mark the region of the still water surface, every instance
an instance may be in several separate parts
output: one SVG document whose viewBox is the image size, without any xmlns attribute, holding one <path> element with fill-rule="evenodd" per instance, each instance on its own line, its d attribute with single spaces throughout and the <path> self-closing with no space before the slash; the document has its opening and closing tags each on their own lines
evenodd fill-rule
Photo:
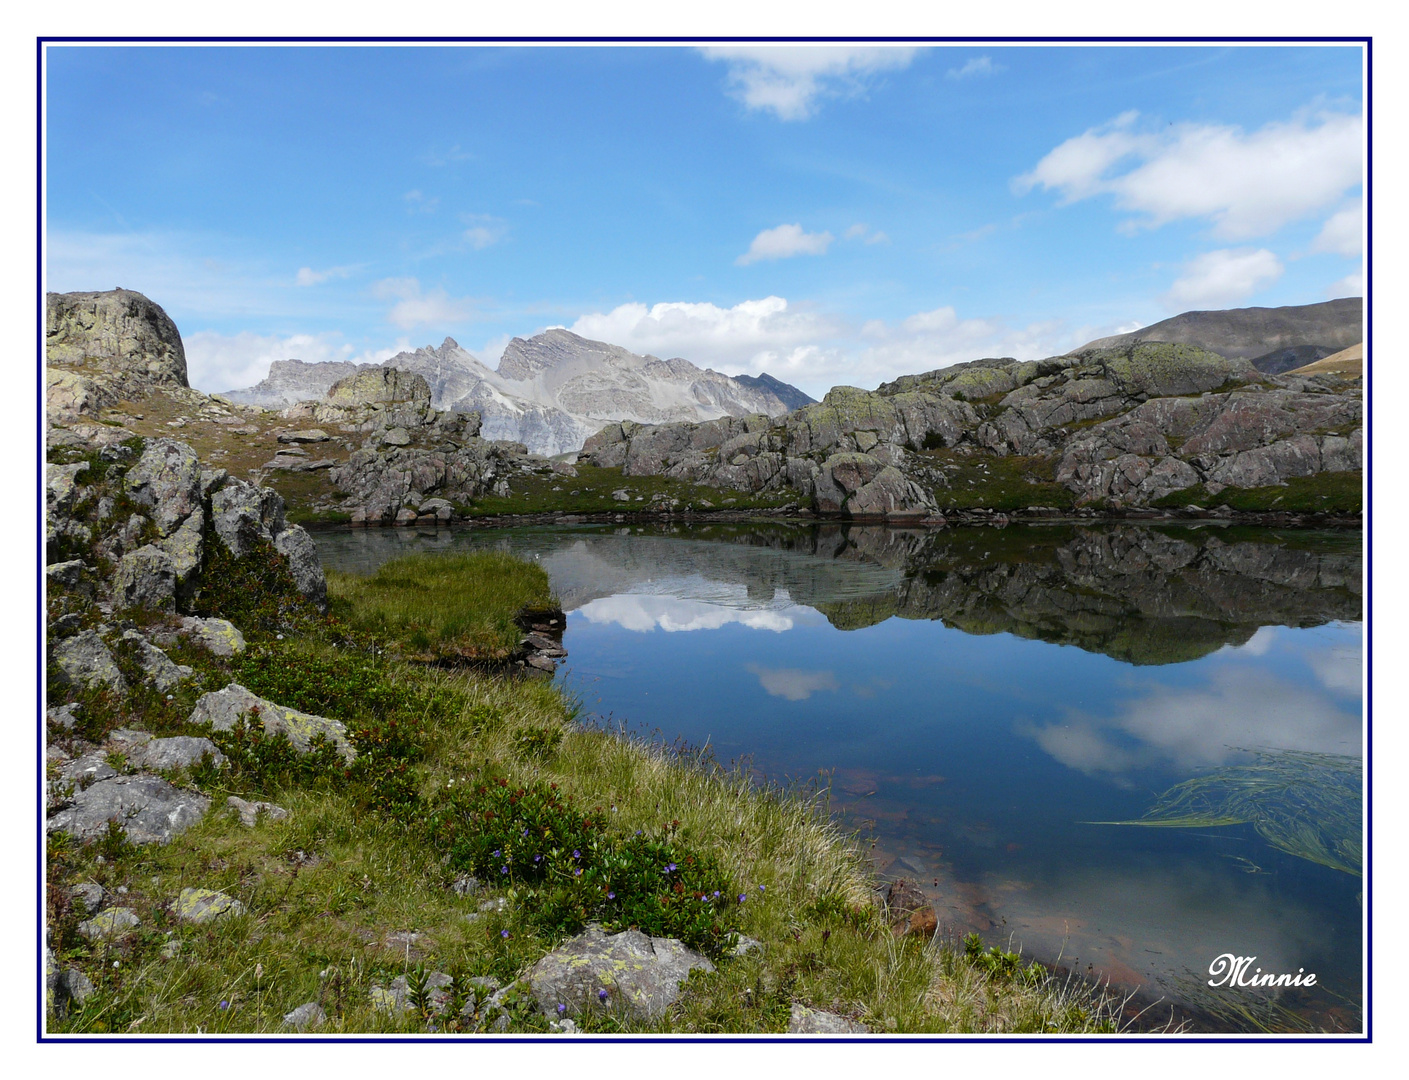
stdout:
<svg viewBox="0 0 1409 1080">
<path fill-rule="evenodd" d="M 1360 760 L 1363 746 L 1361 536 L 1216 527 L 1046 526 L 937 530 L 773 525 L 585 526 L 467 531 L 361 530 L 317 535 L 325 566 L 361 574 L 402 553 L 495 546 L 541 561 L 567 613 L 567 661 L 557 677 L 599 721 L 710 746 L 719 760 L 745 759 L 767 779 L 830 781 L 834 813 L 870 838 L 880 872 L 917 881 L 931 894 L 942 925 L 1156 996 L 1227 1005 L 1231 991 L 1206 988 L 1208 965 L 1221 954 L 1255 955 L 1263 972 L 1317 972 L 1319 988 L 1280 999 L 1319 1026 L 1359 1030 L 1362 963 Z M 1186 827 L 1129 826 L 1158 806 Z M 1165 794 L 1193 780 L 1182 800 Z"/>
</svg>

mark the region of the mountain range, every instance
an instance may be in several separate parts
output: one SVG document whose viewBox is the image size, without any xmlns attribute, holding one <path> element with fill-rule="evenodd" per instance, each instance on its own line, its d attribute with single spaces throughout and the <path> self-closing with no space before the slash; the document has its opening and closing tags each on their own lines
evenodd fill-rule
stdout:
<svg viewBox="0 0 1409 1080">
<path fill-rule="evenodd" d="M 504 350 L 497 369 L 490 368 L 448 336 L 441 344 L 398 353 L 379 366 L 420 374 L 429 384 L 436 409 L 481 413 L 483 437 L 524 443 L 532 452 L 550 456 L 573 452 L 606 424 L 623 420 L 652 424 L 756 415 L 779 416 L 814 401 L 801 391 L 768 375 L 730 377 L 679 358 L 665 360 L 585 338 L 564 329 L 550 329 L 528 339 L 514 338 Z M 222 394 L 235 403 L 277 408 L 323 397 L 335 381 L 377 365 L 342 362 L 307 363 L 292 359 L 272 362 L 268 376 L 255 386 Z"/>
</svg>

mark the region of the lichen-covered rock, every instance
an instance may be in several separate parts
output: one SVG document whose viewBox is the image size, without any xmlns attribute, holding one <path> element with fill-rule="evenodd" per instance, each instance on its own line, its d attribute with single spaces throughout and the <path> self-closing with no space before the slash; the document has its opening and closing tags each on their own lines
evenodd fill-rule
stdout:
<svg viewBox="0 0 1409 1080">
<path fill-rule="evenodd" d="M 198 765 L 208 756 L 214 765 L 224 764 L 226 758 L 208 738 L 190 736 L 178 736 L 155 738 L 147 733 L 121 729 L 110 734 L 108 745 L 123 752 L 129 765 L 136 768 L 159 771 L 181 768 L 188 769 Z"/>
<path fill-rule="evenodd" d="M 261 488 L 236 478 L 229 478 L 211 497 L 212 524 L 217 537 L 236 558 L 246 556 L 260 540 L 270 542 L 285 528 L 283 499 L 273 489 Z"/>
<path fill-rule="evenodd" d="M 52 651 L 53 659 L 63 679 L 70 683 L 88 688 L 104 687 L 119 693 L 126 693 L 127 685 L 110 651 L 96 630 L 88 630 L 55 644 Z"/>
<path fill-rule="evenodd" d="M 270 735 L 284 734 L 293 747 L 301 752 L 308 752 L 312 747 L 313 740 L 321 735 L 334 745 L 344 760 L 350 763 L 357 755 L 348 741 L 346 726 L 339 721 L 294 710 L 259 697 L 238 683 L 231 683 L 222 690 L 205 694 L 198 701 L 187 722 L 196 725 L 210 725 L 214 731 L 228 731 L 234 728 L 242 716 L 251 727 L 256 720 L 262 722 L 264 731 Z"/>
<path fill-rule="evenodd" d="M 175 580 L 175 587 L 178 600 L 188 600 L 194 594 L 204 551 L 204 511 L 193 512 L 171 535 L 156 542 L 156 546 L 169 556 Z"/>
<path fill-rule="evenodd" d="M 182 889 L 179 895 L 171 904 L 171 912 L 180 920 L 200 924 L 209 922 L 222 916 L 238 916 L 245 912 L 245 905 L 223 892 L 209 889 L 188 887 Z"/>
<path fill-rule="evenodd" d="M 140 774 L 132 776 L 117 776 L 100 781 L 74 794 L 70 805 L 47 817 L 47 832 L 64 831 L 79 839 L 96 838 L 106 833 L 109 820 L 117 820 L 130 842 L 137 844 L 166 843 L 202 818 L 209 808 L 210 800 L 196 793 L 181 790 L 159 777 Z"/>
<path fill-rule="evenodd" d="M 104 910 L 89 920 L 81 922 L 78 926 L 79 934 L 92 941 L 101 941 L 116 938 L 140 926 L 140 920 L 132 909 L 124 907 L 115 907 Z"/>
<path fill-rule="evenodd" d="M 146 509 L 163 537 L 168 536 L 194 513 L 200 513 L 202 508 L 201 468 L 195 452 L 185 443 L 163 438 L 154 440 L 147 444 L 140 458 L 127 472 L 125 482 L 128 493 L 136 503 Z"/>
<path fill-rule="evenodd" d="M 609 935 L 594 925 L 538 960 L 525 978 L 542 1013 L 555 1018 L 565 1013 L 571 1017 L 590 1009 L 617 1009 L 638 1020 L 658 1020 L 678 998 L 690 971 L 698 969 L 710 974 L 716 969 L 710 961 L 674 939 L 651 937 L 634 930 Z"/>
<path fill-rule="evenodd" d="M 396 368 L 377 367 L 347 376 L 332 385 L 325 396 L 326 403 L 335 406 L 344 407 L 411 402 L 429 404 L 431 400 L 430 386 L 421 375 L 402 371 Z"/>
<path fill-rule="evenodd" d="M 243 653 L 247 647 L 242 632 L 230 622 L 219 618 L 204 618 L 189 616 L 182 619 L 180 632 L 202 647 L 217 656 L 230 657 Z"/>
</svg>

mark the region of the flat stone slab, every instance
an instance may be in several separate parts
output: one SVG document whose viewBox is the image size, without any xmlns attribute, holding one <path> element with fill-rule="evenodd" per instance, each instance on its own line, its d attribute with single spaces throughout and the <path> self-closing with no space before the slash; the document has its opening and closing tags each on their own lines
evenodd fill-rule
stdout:
<svg viewBox="0 0 1409 1080">
<path fill-rule="evenodd" d="M 187 636 L 194 642 L 217 656 L 228 657 L 245 652 L 246 642 L 240 630 L 227 620 L 216 618 L 202 618 L 190 616 L 183 618 L 180 632 Z"/>
<path fill-rule="evenodd" d="M 97 838 L 105 833 L 110 820 L 116 820 L 130 841 L 136 844 L 165 843 L 198 822 L 210 808 L 210 800 L 200 794 L 179 789 L 164 779 L 147 774 L 107 778 L 74 793 L 69 806 L 49 816 L 45 827 L 48 832 L 65 831 L 79 839 Z"/>
<path fill-rule="evenodd" d="M 542 1012 L 555 1019 L 565 1015 L 577 1015 L 589 1009 L 620 1010 L 638 1019 L 657 1020 L 680 995 L 680 987 L 695 968 L 712 974 L 716 969 L 708 959 L 674 939 L 651 937 L 633 929 L 610 935 L 597 926 L 591 926 L 539 960 L 529 972 L 526 980 Z"/>
<path fill-rule="evenodd" d="M 245 906 L 239 901 L 220 891 L 201 888 L 184 888 L 171 905 L 172 912 L 179 919 L 200 924 L 209 922 L 223 915 L 239 915 L 245 912 Z"/>
<path fill-rule="evenodd" d="M 864 1034 L 870 1031 L 865 1025 L 834 1013 L 809 1008 L 795 1003 L 791 1008 L 788 1032 L 796 1034 Z"/>
<path fill-rule="evenodd" d="M 216 765 L 223 764 L 226 759 L 212 741 L 203 737 L 181 736 L 154 738 L 149 733 L 120 729 L 109 736 L 109 746 L 123 752 L 130 764 L 138 768 L 154 770 L 189 768 L 199 764 L 205 755 L 209 754 Z"/>
<path fill-rule="evenodd" d="M 315 737 L 322 734 L 334 745 L 342 758 L 349 763 L 355 759 L 356 753 L 348 741 L 345 725 L 338 721 L 301 712 L 264 699 L 237 683 L 231 683 L 222 690 L 208 693 L 200 698 L 189 718 L 190 723 L 196 725 L 209 724 L 215 731 L 228 731 L 234 728 L 242 714 L 251 725 L 256 717 L 263 722 L 265 732 L 272 735 L 282 733 L 297 750 L 308 753 Z"/>
</svg>

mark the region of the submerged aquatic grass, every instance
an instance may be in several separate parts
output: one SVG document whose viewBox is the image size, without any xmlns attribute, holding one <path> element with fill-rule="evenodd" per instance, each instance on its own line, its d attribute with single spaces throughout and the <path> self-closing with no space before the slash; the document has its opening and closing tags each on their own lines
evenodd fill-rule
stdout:
<svg viewBox="0 0 1409 1080">
<path fill-rule="evenodd" d="M 1363 767 L 1360 757 L 1291 750 L 1257 750 L 1253 762 L 1227 767 L 1187 781 L 1166 790 L 1141 819 L 1096 824 L 1186 828 L 1250 824 L 1261 837 L 1283 852 L 1359 877 L 1362 872 Z"/>
</svg>

